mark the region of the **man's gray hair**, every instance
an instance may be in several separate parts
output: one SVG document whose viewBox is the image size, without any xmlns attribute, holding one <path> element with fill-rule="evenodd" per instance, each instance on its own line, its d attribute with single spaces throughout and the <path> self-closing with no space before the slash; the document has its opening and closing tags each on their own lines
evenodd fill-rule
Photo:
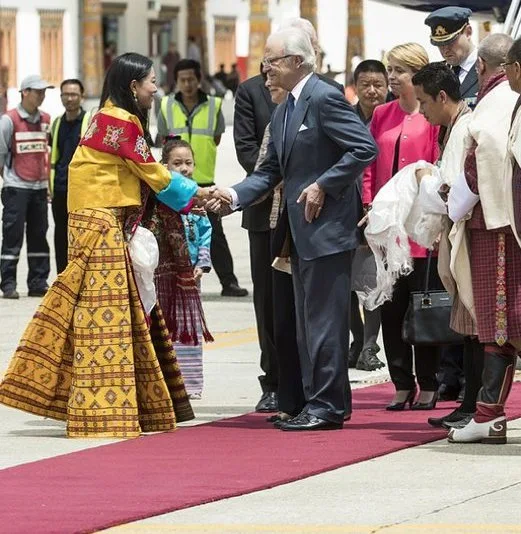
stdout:
<svg viewBox="0 0 521 534">
<path fill-rule="evenodd" d="M 277 31 L 271 34 L 268 39 L 280 41 L 282 44 L 285 55 L 292 55 L 301 57 L 303 65 L 312 71 L 315 69 L 316 61 L 315 51 L 307 34 L 301 29 L 294 27 L 290 27 Z"/>
<path fill-rule="evenodd" d="M 512 37 L 503 33 L 498 33 L 496 34 L 491 34 L 482 40 L 478 47 L 478 56 L 491 68 L 498 68 L 500 64 L 506 61 L 507 54 L 514 41 Z"/>
<path fill-rule="evenodd" d="M 318 36 L 316 30 L 312 23 L 307 19 L 300 17 L 288 19 L 282 21 L 279 30 L 291 28 L 298 28 L 305 32 L 308 36 L 316 53 L 319 50 L 320 46 L 319 47 Z"/>
</svg>

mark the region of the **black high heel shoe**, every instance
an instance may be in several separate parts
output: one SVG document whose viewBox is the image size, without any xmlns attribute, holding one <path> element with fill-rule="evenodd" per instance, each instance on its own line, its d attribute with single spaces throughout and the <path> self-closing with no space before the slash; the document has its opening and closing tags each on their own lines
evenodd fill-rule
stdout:
<svg viewBox="0 0 521 534">
<path fill-rule="evenodd" d="M 394 402 L 386 406 L 386 410 L 391 411 L 403 411 L 407 403 L 411 409 L 412 404 L 413 405 L 416 394 L 416 387 L 408 392 L 406 399 L 402 402 Z"/>
<path fill-rule="evenodd" d="M 431 410 L 435 409 L 438 399 L 438 393 L 439 392 L 435 391 L 432 398 L 430 402 L 424 403 L 416 402 L 411 406 L 411 410 Z"/>
</svg>

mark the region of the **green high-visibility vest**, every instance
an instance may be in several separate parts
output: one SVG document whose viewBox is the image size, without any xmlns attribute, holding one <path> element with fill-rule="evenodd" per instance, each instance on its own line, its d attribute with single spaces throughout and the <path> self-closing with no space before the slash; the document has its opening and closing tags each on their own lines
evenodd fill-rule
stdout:
<svg viewBox="0 0 521 534">
<path fill-rule="evenodd" d="M 179 136 L 190 144 L 194 152 L 195 166 L 193 178 L 199 185 L 207 185 L 214 182 L 217 148 L 214 137 L 217 124 L 217 118 L 221 108 L 222 99 L 218 97 L 208 96 L 207 100 L 197 105 L 191 114 L 187 115 L 186 109 L 176 100 L 174 95 L 164 96 L 161 102 L 161 110 L 169 133 Z"/>
<path fill-rule="evenodd" d="M 49 187 L 51 194 L 53 193 L 55 173 L 56 163 L 58 162 L 60 155 L 58 147 L 58 133 L 62 118 L 62 116 L 58 116 L 53 122 L 51 128 L 52 141 L 50 162 L 51 166 L 49 182 Z M 80 138 L 82 138 L 88 127 L 92 112 L 86 111 L 83 117 L 80 130 Z"/>
</svg>

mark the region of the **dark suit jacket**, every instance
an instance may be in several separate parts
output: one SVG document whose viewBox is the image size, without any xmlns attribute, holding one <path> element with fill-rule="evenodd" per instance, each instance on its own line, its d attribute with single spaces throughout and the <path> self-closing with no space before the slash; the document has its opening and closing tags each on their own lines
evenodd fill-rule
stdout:
<svg viewBox="0 0 521 534">
<path fill-rule="evenodd" d="M 234 124 L 234 139 L 237 158 L 239 162 L 248 175 L 254 171 L 265 129 L 269 122 L 276 105 L 272 102 L 270 94 L 261 75 L 257 75 L 245 81 L 239 85 L 235 97 Z M 268 231 L 272 200 L 271 196 L 263 202 L 243 210 L 242 227 L 251 231 Z M 336 81 L 321 75 L 317 75 L 322 79 L 343 93 L 343 86 Z"/>
<path fill-rule="evenodd" d="M 351 106 L 339 91 L 313 74 L 305 85 L 296 105 L 287 131 L 285 153 L 282 153 L 283 133 L 286 103 L 279 105 L 273 115 L 270 125 L 270 140 L 266 158 L 257 171 L 249 178 L 234 186 L 241 207 L 246 207 L 271 190 L 284 178 L 285 208 L 297 254 L 301 259 L 309 260 L 357 248 L 360 236 L 357 225 L 362 213 L 361 199 L 357 187 L 357 181 L 366 166 L 373 161 L 377 153 L 376 145 L 368 130 L 361 122 Z M 320 216 L 310 224 L 306 222 L 304 216 L 304 203 L 297 204 L 297 200 L 303 189 L 316 181 L 327 195 Z"/>
<path fill-rule="evenodd" d="M 475 71 L 476 64 L 474 64 L 471 69 L 468 73 L 460 87 L 460 91 L 462 98 L 466 100 L 471 107 L 475 107 L 478 90 L 478 79 L 476 69 Z"/>
<path fill-rule="evenodd" d="M 273 111 L 276 107 L 261 75 L 257 75 L 245 81 L 239 85 L 235 97 L 234 126 L 233 130 L 236 153 L 239 162 L 248 175 L 253 173 L 266 127 L 269 122 Z M 242 221 L 243 228 L 253 231 L 269 231 L 269 217 L 271 210 L 272 200 L 271 196 L 261 203 L 244 210 Z"/>
</svg>

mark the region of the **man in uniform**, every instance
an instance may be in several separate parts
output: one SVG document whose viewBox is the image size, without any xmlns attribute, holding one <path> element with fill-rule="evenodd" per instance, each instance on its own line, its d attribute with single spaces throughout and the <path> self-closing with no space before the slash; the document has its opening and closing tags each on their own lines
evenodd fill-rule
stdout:
<svg viewBox="0 0 521 534">
<path fill-rule="evenodd" d="M 440 53 L 445 60 L 452 68 L 457 75 L 461 85 L 461 96 L 471 108 L 475 107 L 478 89 L 478 80 L 476 70 L 477 50 L 472 40 L 472 28 L 469 22 L 472 11 L 468 8 L 453 6 L 447 6 L 432 12 L 425 20 L 425 24 L 431 28 L 430 42 L 439 49 Z"/>
<path fill-rule="evenodd" d="M 439 49 L 440 53 L 447 63 L 458 76 L 460 83 L 460 95 L 472 110 L 476 104 L 478 88 L 478 79 L 476 70 L 477 56 L 477 50 L 472 40 L 472 28 L 469 22 L 472 11 L 468 8 L 453 6 L 449 6 L 433 11 L 425 20 L 425 24 L 431 28 L 430 42 Z M 442 348 L 440 371 L 438 377 L 440 382 L 439 395 L 440 400 L 463 400 L 464 394 L 463 357 L 463 344 Z"/>
<path fill-rule="evenodd" d="M 2 241 L 0 261 L 1 280 L 0 285 L 4 298 L 18 299 L 16 272 L 25 229 L 27 239 L 28 273 L 27 283 L 29 296 L 42 297 L 47 291 L 47 279 L 50 271 L 49 248 L 46 238 L 48 223 L 47 191 L 49 174 L 48 145 L 50 125 L 50 115 L 38 109 L 45 97 L 46 89 L 54 87 L 37 75 L 30 75 L 23 79 L 20 87 L 21 101 L 16 108 L 8 111 L 0 118 L 0 174 L 3 179 L 1 198 L 3 207 L 2 222 Z"/>
</svg>

